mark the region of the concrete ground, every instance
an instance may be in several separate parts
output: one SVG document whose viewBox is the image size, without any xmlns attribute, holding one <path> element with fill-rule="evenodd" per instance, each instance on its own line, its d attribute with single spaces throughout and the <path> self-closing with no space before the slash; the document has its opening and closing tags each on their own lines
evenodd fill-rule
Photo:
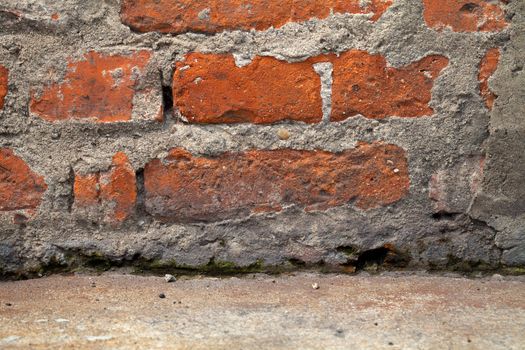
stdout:
<svg viewBox="0 0 525 350">
<path fill-rule="evenodd" d="M 282 276 L 250 275 L 239 278 L 183 278 L 167 284 L 162 277 L 144 277 L 119 274 L 55 276 L 32 280 L 0 283 L 0 348 L 13 349 L 103 349 L 344 349 L 525 349 L 525 278 L 494 276 L 490 278 L 468 279 L 455 276 L 443 277 L 425 275 L 385 274 L 378 276 L 323 275 L 302 273 Z"/>
</svg>

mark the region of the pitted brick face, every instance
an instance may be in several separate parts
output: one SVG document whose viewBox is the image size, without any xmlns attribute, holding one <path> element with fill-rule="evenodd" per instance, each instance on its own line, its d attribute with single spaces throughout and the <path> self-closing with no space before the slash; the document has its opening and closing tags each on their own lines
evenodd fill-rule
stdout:
<svg viewBox="0 0 525 350">
<path fill-rule="evenodd" d="M 287 205 L 295 205 L 306 210 L 324 210 L 354 202 L 360 209 L 368 209 L 391 204 L 401 199 L 408 193 L 409 181 L 407 162 L 404 150 L 394 145 L 375 144 L 360 144 L 357 148 L 338 153 L 319 151 L 304 151 L 287 149 L 271 151 L 256 150 L 240 153 L 228 153 L 215 157 L 196 157 L 181 149 L 174 149 L 167 158 L 153 160 L 146 165 L 144 173 L 146 210 L 157 218 L 167 221 L 212 221 L 245 216 L 257 212 L 277 212 Z"/>
<path fill-rule="evenodd" d="M 0 148 L 0 211 L 25 210 L 34 210 L 40 205 L 43 195 L 48 188 L 43 177 L 33 172 L 23 160 L 14 154 L 12 150 L 5 148 Z"/>
<path fill-rule="evenodd" d="M 449 62 L 445 56 L 428 56 L 415 63 L 399 68 L 388 67 L 384 57 L 353 49 L 339 56 L 324 55 L 311 58 L 303 62 L 291 63 L 268 57 L 256 57 L 247 66 L 237 67 L 233 55 L 218 55 L 195 53 L 188 54 L 184 61 L 177 62 L 173 82 L 174 105 L 188 121 L 194 123 L 246 123 L 267 124 L 287 120 L 317 123 L 323 119 L 323 102 L 321 98 L 321 80 L 314 68 L 314 63 L 329 62 L 333 63 L 332 106 L 331 121 L 339 121 L 360 114 L 368 118 L 381 119 L 392 116 L 405 117 L 419 117 L 433 115 L 433 110 L 429 105 L 434 82 Z"/>
<path fill-rule="evenodd" d="M 399 68 L 387 67 L 387 63 L 384 57 L 380 55 L 372 55 L 364 51 L 352 50 L 332 59 L 333 65 L 333 71 L 332 102 L 333 106 L 331 120 L 338 121 L 360 114 L 368 118 L 381 119 L 391 116 L 406 117 L 418 117 L 432 115 L 433 111 L 429 104 L 434 81 L 448 64 L 448 58 L 441 56 L 429 56 L 407 66 Z"/>
<path fill-rule="evenodd" d="M 321 121 L 322 117 L 321 82 L 310 61 L 295 63 L 289 63 L 268 57 L 257 57 L 246 66 L 237 67 L 233 56 L 191 53 L 181 62 L 177 62 L 173 83 L 174 104 L 188 121 L 196 123 L 254 123 L 259 124 L 290 120 L 314 123 Z"/>
<path fill-rule="evenodd" d="M 0 65 L 0 110 L 3 108 L 5 100 L 8 90 L 8 70 L 4 66 Z"/>
<path fill-rule="evenodd" d="M 93 51 L 86 54 L 82 61 L 69 61 L 66 74 L 62 83 L 56 83 L 46 86 L 41 94 L 33 92 L 31 102 L 31 112 L 44 119 L 53 122 L 71 119 L 105 123 L 130 121 L 133 117 L 134 99 L 139 95 L 155 94 L 155 88 L 143 83 L 144 71 L 149 62 L 151 55 L 150 51 L 142 50 L 126 55 L 107 55 Z M 161 118 L 161 104 L 151 106 L 149 113 L 141 118 L 152 119 Z"/>
<path fill-rule="evenodd" d="M 128 158 L 123 152 L 118 152 L 113 158 L 111 169 L 109 171 L 100 173 L 83 175 L 76 175 L 74 184 L 75 208 L 79 209 L 98 210 L 102 208 L 107 222 L 118 223 L 123 221 L 130 217 L 134 212 L 137 198 L 137 191 L 135 173 L 129 162 Z"/>
<path fill-rule="evenodd" d="M 507 27 L 508 23 L 506 21 L 503 6 L 507 1 L 468 0 L 423 0 L 424 8 L 424 18 L 428 26 L 440 30 L 447 28 L 457 32 L 490 32 L 499 31 Z"/>
<path fill-rule="evenodd" d="M 280 27 L 289 22 L 303 22 L 312 18 L 325 19 L 332 13 L 368 14 L 372 21 L 377 21 L 392 4 L 393 0 L 326 0 L 322 1 L 314 0 L 164 0 L 123 0 L 121 7 L 121 18 L 123 22 L 135 30 L 142 32 L 156 31 L 166 33 L 202 32 L 214 33 L 226 30 L 263 30 L 273 27 Z"/>
<path fill-rule="evenodd" d="M 491 110 L 494 104 L 497 97 L 494 92 L 491 91 L 489 85 L 489 80 L 497 69 L 500 57 L 500 51 L 497 47 L 489 50 L 483 58 L 480 64 L 480 69 L 478 77 L 480 84 L 480 93 L 482 97 L 485 101 L 487 108 Z"/>
</svg>

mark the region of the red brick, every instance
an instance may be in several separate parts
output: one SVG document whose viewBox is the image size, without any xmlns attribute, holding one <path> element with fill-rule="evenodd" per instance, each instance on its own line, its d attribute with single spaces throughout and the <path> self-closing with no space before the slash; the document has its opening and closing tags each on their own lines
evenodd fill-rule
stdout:
<svg viewBox="0 0 525 350">
<path fill-rule="evenodd" d="M 489 50 L 483 58 L 480 64 L 480 69 L 478 77 L 480 84 L 480 93 L 483 98 L 488 109 L 492 109 L 495 101 L 497 97 L 489 88 L 489 81 L 490 77 L 494 74 L 497 69 L 500 57 L 500 51 L 498 48 L 494 48 Z"/>
<path fill-rule="evenodd" d="M 404 151 L 396 145 L 375 144 L 360 144 L 357 148 L 338 153 L 319 151 L 282 150 L 268 151 L 255 150 L 242 153 L 227 153 L 214 157 L 197 157 L 181 149 L 173 149 L 165 160 L 155 159 L 146 165 L 144 173 L 146 210 L 159 219 L 169 221 L 210 221 L 242 216 L 257 212 L 276 212 L 288 205 L 295 205 L 306 210 L 324 210 L 354 202 L 360 209 L 368 209 L 391 204 L 401 199 L 408 193 L 409 181 L 407 162 Z"/>
<path fill-rule="evenodd" d="M 33 172 L 25 162 L 20 158 L 16 156 L 12 150 L 5 148 L 0 148 L 0 211 L 25 210 L 34 210 L 40 205 L 43 195 L 48 188 L 43 177 Z"/>
<path fill-rule="evenodd" d="M 137 195 L 135 172 L 131 166 L 127 157 L 124 153 L 118 152 L 113 158 L 112 167 L 106 172 L 75 176 L 74 191 L 76 208 L 85 208 L 95 210 L 103 209 L 105 215 L 106 221 L 119 223 L 125 220 L 134 213 Z"/>
<path fill-rule="evenodd" d="M 380 119 L 391 116 L 408 117 L 418 117 L 432 115 L 433 111 L 429 104 L 434 81 L 449 62 L 445 56 L 429 56 L 407 66 L 399 68 L 388 67 L 385 58 L 380 55 L 372 55 L 364 51 L 352 50 L 338 56 L 332 55 L 325 55 L 312 58 L 303 62 L 291 63 L 268 57 L 256 57 L 248 66 L 236 67 L 233 56 L 195 53 L 188 54 L 183 62 L 177 62 L 173 82 L 174 105 L 189 122 L 198 123 L 243 123 L 247 122 L 259 124 L 271 123 L 288 120 L 316 123 L 322 120 L 321 84 L 319 75 L 314 71 L 313 64 L 320 62 L 329 62 L 333 63 L 332 110 L 331 121 L 340 121 L 359 114 L 369 118 Z"/>
<path fill-rule="evenodd" d="M 507 2 L 495 0 L 494 1 L 480 0 L 423 0 L 424 8 L 424 18 L 428 26 L 440 30 L 447 28 L 457 32 L 473 32 L 480 31 L 484 32 L 499 31 L 505 28 L 508 24 L 505 19 L 504 13 L 502 5 Z"/>
<path fill-rule="evenodd" d="M 136 118 L 149 120 L 162 119 L 162 109 L 159 89 L 144 82 L 146 70 L 151 58 L 151 52 L 143 50 L 124 55 L 107 55 L 93 51 L 86 54 L 82 61 L 69 61 L 63 82 L 46 86 L 41 94 L 33 92 L 31 102 L 31 112 L 50 122 L 72 119 L 101 122 L 120 122 L 129 121 Z M 150 105 L 146 112 L 142 109 L 135 111 L 135 99 L 149 100 Z"/>
<path fill-rule="evenodd" d="M 371 55 L 364 51 L 352 50 L 332 59 L 333 65 L 332 106 L 331 121 L 340 121 L 352 116 L 359 114 L 369 118 L 380 119 L 391 116 L 408 117 L 418 117 L 430 115 L 434 112 L 429 105 L 434 81 L 448 64 L 448 58 L 441 56 L 429 56 L 407 66 L 399 68 L 388 67 L 385 58 L 380 55 Z"/>
<path fill-rule="evenodd" d="M 361 6 L 362 0 L 232 0 L 226 1 L 220 0 L 123 0 L 121 7 L 121 18 L 124 23 L 139 32 L 157 31 L 165 33 L 181 33 L 190 31 L 212 33 L 228 30 L 248 30 L 252 29 L 263 30 L 273 27 L 280 27 L 289 22 L 300 22 L 315 18 L 323 19 L 329 16 L 331 12 L 337 13 L 370 14 L 371 20 L 376 21 L 392 5 L 393 0 L 369 0 L 367 4 Z"/>
<path fill-rule="evenodd" d="M 173 83 L 173 93 L 175 105 L 190 122 L 201 123 L 233 123 L 248 122 L 260 124 L 277 122 L 283 120 L 293 120 L 314 123 L 322 120 L 322 102 L 320 94 L 321 82 L 310 61 L 295 63 L 289 63 L 268 57 L 256 57 L 248 66 L 236 67 L 233 55 L 222 55 L 190 53 L 183 62 L 177 62 Z"/>
<path fill-rule="evenodd" d="M 5 97 L 7 95 L 8 89 L 8 71 L 4 66 L 0 65 L 0 109 L 2 109 L 4 105 Z"/>
</svg>

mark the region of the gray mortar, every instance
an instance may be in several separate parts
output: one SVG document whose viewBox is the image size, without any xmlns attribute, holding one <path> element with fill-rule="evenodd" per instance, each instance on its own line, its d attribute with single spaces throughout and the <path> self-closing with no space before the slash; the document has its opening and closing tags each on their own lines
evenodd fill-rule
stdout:
<svg viewBox="0 0 525 350">
<path fill-rule="evenodd" d="M 332 88 L 333 76 L 332 78 L 333 70 L 333 65 L 327 61 L 323 63 L 318 63 L 313 65 L 316 72 L 320 77 L 321 81 L 321 91 L 322 105 L 323 117 L 322 119 L 325 123 L 330 121 L 330 119 L 332 108 Z"/>
<path fill-rule="evenodd" d="M 501 33 L 471 33 L 437 32 L 425 27 L 420 0 L 399 0 L 375 23 L 369 22 L 366 15 L 331 15 L 328 19 L 286 24 L 282 28 L 263 31 L 228 31 L 213 35 L 188 33 L 180 35 L 136 34 L 120 22 L 118 0 L 72 0 L 57 2 L 53 0 L 0 0 L 0 62 L 10 70 L 9 90 L 4 109 L 0 115 L 0 147 L 11 147 L 36 172 L 44 176 L 49 188 L 35 218 L 22 226 L 13 224 L 9 215 L 0 215 L 0 266 L 4 272 L 30 270 L 54 260 L 65 261 L 68 254 L 101 254 L 116 262 L 144 258 L 194 266 L 205 264 L 212 259 L 247 266 L 261 260 L 266 265 L 283 265 L 290 259 L 338 264 L 347 260 L 338 247 L 354 246 L 363 251 L 390 243 L 411 255 L 410 267 L 447 269 L 456 261 L 496 268 L 504 265 L 524 266 L 525 189 L 525 106 L 524 51 L 525 3 L 515 0 L 506 6 L 513 24 Z M 48 123 L 28 113 L 29 91 L 45 82 L 59 81 L 64 75 L 68 58 L 81 58 L 87 50 L 117 52 L 142 48 L 152 49 L 164 87 L 170 89 L 174 63 L 190 51 L 210 53 L 235 53 L 238 57 L 269 56 L 292 62 L 327 53 L 358 49 L 384 55 L 391 66 L 400 67 L 431 54 L 444 55 L 450 59 L 449 65 L 435 82 L 431 104 L 436 114 L 421 118 L 392 118 L 376 121 L 357 116 L 340 123 L 307 124 L 286 122 L 268 126 L 240 125 L 189 125 L 182 122 L 176 112 L 166 107 L 164 123 L 138 121 L 108 125 L 94 125 L 78 122 Z M 135 217 L 120 228 L 102 224 L 71 210 L 73 174 L 107 170 L 116 151 L 125 151 L 138 173 L 150 159 L 165 156 L 172 147 L 184 147 L 194 154 L 209 155 L 253 149 L 320 149 L 337 152 L 352 148 L 360 141 L 370 142 L 378 140 L 398 145 L 406 150 L 409 163 L 411 187 L 407 197 L 388 207 L 362 211 L 350 204 L 324 211 L 306 213 L 292 206 L 279 213 L 257 214 L 238 219 L 211 223 L 169 224 L 158 222 L 139 208 Z M 428 192 L 430 177 L 439 170 L 454 171 L 468 157 L 486 156 L 487 162 L 483 184 L 475 195 L 465 188 L 454 189 L 466 202 L 464 211 L 436 217 Z M 497 45 L 503 48 L 502 62 L 489 85 L 499 96 L 492 113 L 487 110 L 479 94 L 478 74 L 479 62 L 487 50 Z M 28 15 L 23 19 L 15 19 L 8 9 L 16 9 Z M 291 137 L 282 141 L 276 133 L 285 126 Z M 59 12 L 59 21 L 50 21 L 50 15 Z"/>
</svg>

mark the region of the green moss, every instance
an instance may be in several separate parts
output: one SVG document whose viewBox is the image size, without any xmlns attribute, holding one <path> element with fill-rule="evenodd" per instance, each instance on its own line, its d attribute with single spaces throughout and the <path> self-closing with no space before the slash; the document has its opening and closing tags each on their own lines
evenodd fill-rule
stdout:
<svg viewBox="0 0 525 350">
<path fill-rule="evenodd" d="M 259 260 L 252 264 L 247 266 L 239 266 L 232 262 L 216 260 L 212 258 L 209 262 L 203 265 L 191 266 L 179 264 L 174 260 L 162 260 L 158 259 L 150 260 L 143 260 L 135 264 L 135 273 L 155 273 L 153 274 L 173 273 L 189 275 L 203 274 L 208 275 L 232 275 L 263 272 L 270 273 L 274 272 L 275 268 L 273 267 L 265 266 L 261 260 Z"/>
<path fill-rule="evenodd" d="M 81 265 L 83 265 L 89 268 L 94 269 L 99 272 L 107 271 L 114 265 L 111 260 L 104 255 L 97 252 L 95 252 L 88 255 L 81 257 L 83 261 Z"/>
<path fill-rule="evenodd" d="M 359 249 L 353 246 L 343 246 L 337 248 L 337 251 L 343 253 L 350 258 L 354 258 L 357 259 L 359 255 Z"/>
<path fill-rule="evenodd" d="M 503 269 L 503 273 L 511 275 L 525 275 L 525 267 L 507 267 Z"/>
</svg>

